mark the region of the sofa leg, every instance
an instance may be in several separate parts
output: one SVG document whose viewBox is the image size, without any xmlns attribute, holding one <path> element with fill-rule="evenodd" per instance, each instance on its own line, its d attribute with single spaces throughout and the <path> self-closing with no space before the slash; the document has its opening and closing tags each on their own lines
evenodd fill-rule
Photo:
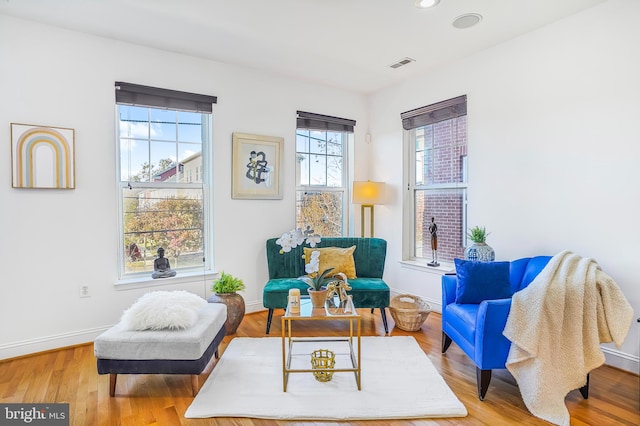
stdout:
<svg viewBox="0 0 640 426">
<path fill-rule="evenodd" d="M 491 370 L 482 370 L 476 366 L 477 384 L 478 392 L 478 396 L 481 401 L 484 400 L 487 391 L 491 380 Z"/>
<path fill-rule="evenodd" d="M 442 332 L 442 342 L 441 353 L 445 353 L 449 347 L 452 342 L 452 340 L 446 333 Z"/>
<path fill-rule="evenodd" d="M 582 395 L 584 399 L 588 399 L 589 393 L 589 374 L 587 374 L 586 383 L 584 386 L 579 389 L 579 390 Z"/>
<path fill-rule="evenodd" d="M 266 334 L 269 334 L 271 324 L 273 316 L 274 310 L 273 308 L 269 308 L 268 313 L 268 317 L 266 327 Z"/>
<path fill-rule="evenodd" d="M 110 389 L 109 393 L 111 397 L 115 396 L 116 383 L 117 379 L 117 374 L 113 373 L 112 373 L 110 375 Z"/>
<path fill-rule="evenodd" d="M 386 334 L 389 334 L 388 325 L 386 314 L 386 308 L 382 307 L 381 309 L 380 307 L 381 315 L 385 331 Z"/>
</svg>

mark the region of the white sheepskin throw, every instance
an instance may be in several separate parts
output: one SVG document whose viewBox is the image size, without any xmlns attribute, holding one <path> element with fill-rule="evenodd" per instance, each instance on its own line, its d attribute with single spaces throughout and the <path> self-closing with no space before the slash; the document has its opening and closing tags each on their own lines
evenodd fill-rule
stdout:
<svg viewBox="0 0 640 426">
<path fill-rule="evenodd" d="M 199 296 L 182 290 L 175 291 L 156 291 L 147 293 L 139 298 L 131 307 L 125 310 L 121 318 L 121 322 L 127 330 L 151 330 L 174 329 L 186 329 L 191 327 L 196 323 L 198 316 L 198 310 L 209 302 Z"/>
</svg>

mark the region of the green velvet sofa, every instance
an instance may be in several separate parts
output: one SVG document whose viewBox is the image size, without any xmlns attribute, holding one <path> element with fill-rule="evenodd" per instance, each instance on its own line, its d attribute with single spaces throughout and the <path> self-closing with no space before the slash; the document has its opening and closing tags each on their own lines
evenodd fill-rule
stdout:
<svg viewBox="0 0 640 426">
<path fill-rule="evenodd" d="M 382 278 L 384 270 L 387 244 L 385 240 L 377 238 L 342 237 L 326 237 L 315 247 L 336 247 L 347 248 L 355 245 L 354 258 L 357 278 L 348 280 L 351 289 L 348 293 L 353 297 L 354 305 L 358 308 L 380 309 L 385 331 L 388 334 L 388 327 L 385 308 L 389 306 L 390 300 L 390 289 Z M 268 335 L 275 309 L 286 309 L 289 289 L 299 288 L 302 295 L 307 294 L 307 285 L 297 277 L 305 275 L 305 265 L 303 257 L 303 246 L 299 246 L 286 253 L 280 254 L 281 247 L 276 243 L 276 238 L 266 240 L 266 253 L 268 265 L 269 279 L 263 290 L 263 306 L 269 310 L 266 331 Z"/>
</svg>

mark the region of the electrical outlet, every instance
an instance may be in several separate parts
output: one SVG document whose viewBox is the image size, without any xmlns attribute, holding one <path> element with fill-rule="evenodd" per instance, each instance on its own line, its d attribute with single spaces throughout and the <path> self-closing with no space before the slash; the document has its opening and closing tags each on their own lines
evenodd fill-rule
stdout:
<svg viewBox="0 0 640 426">
<path fill-rule="evenodd" d="M 90 297 L 91 296 L 90 289 L 88 285 L 81 285 L 79 291 L 81 299 L 82 298 Z"/>
</svg>

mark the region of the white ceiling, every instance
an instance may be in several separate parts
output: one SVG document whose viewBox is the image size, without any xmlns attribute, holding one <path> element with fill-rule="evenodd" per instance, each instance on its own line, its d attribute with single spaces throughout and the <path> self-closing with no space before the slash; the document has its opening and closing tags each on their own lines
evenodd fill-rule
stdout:
<svg viewBox="0 0 640 426">
<path fill-rule="evenodd" d="M 600 3 L 607 0 L 443 0 L 433 9 L 416 9 L 413 0 L 0 0 L 0 13 L 110 38 L 257 69 L 278 74 L 364 93 L 370 93 L 413 76 L 495 45 Z M 466 13 L 480 13 L 484 18 L 478 25 L 467 29 L 456 29 L 451 25 L 454 18 Z M 416 60 L 396 70 L 388 66 L 406 57 Z"/>
</svg>

